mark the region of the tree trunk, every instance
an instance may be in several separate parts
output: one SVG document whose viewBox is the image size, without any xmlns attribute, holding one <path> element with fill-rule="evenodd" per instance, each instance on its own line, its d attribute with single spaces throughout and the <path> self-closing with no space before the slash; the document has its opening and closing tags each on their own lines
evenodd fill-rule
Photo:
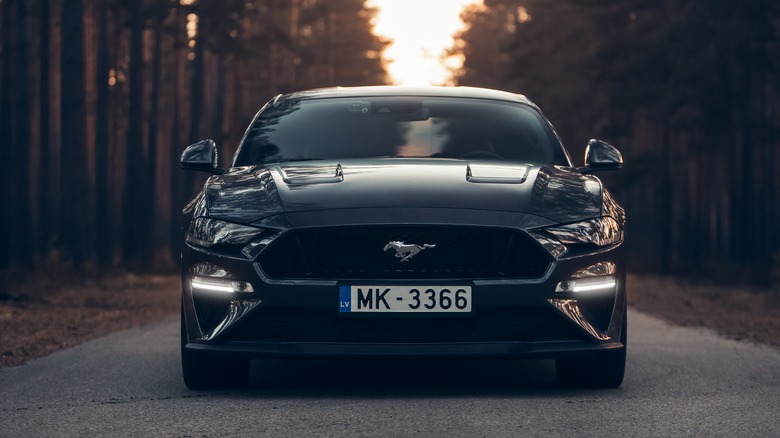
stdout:
<svg viewBox="0 0 780 438">
<path fill-rule="evenodd" d="M 174 89 L 170 145 L 169 169 L 170 181 L 170 254 L 172 260 L 178 261 L 180 257 L 180 247 L 182 237 L 180 227 L 180 216 L 183 205 L 183 177 L 180 165 L 180 156 L 184 140 L 181 135 L 183 124 L 181 118 L 181 101 L 185 93 L 183 89 L 184 85 L 185 70 L 182 58 L 185 44 L 181 41 L 180 32 L 176 32 L 173 54 L 174 58 L 173 91 Z M 178 30 L 184 30 L 178 26 L 182 23 L 177 9 L 175 22 Z"/>
<path fill-rule="evenodd" d="M 191 63 L 192 71 L 192 78 L 190 98 L 190 126 L 188 140 L 188 144 L 195 143 L 201 139 L 200 126 L 203 111 L 204 91 L 204 69 L 205 43 L 206 39 L 204 35 L 207 31 L 206 19 L 201 16 L 198 25 L 198 32 L 194 52 L 194 58 Z M 191 172 L 187 172 L 182 175 L 183 180 L 182 189 L 183 187 L 182 198 L 185 200 L 192 196 L 194 189 L 196 176 Z"/>
<path fill-rule="evenodd" d="M 12 29 L 14 0 L 3 0 L 2 5 L 2 44 L 3 50 L 0 54 L 2 66 L 0 70 L 0 139 L 11 139 L 13 134 L 12 125 L 12 110 L 13 105 L 12 90 L 12 70 L 13 38 Z M 0 230 L 0 267 L 8 266 L 12 258 L 10 237 L 14 230 L 4 226 Z M 0 205 L 9 207 L 0 209 L 0 220 L 4 224 L 10 224 L 12 212 L 14 208 L 10 203 L 10 190 L 0 190 Z M 12 175 L 7 172 L 0 172 L 0 183 L 4 187 L 12 187 Z"/>
<path fill-rule="evenodd" d="M 214 109 L 211 131 L 214 139 L 217 145 L 224 148 L 223 124 L 226 101 L 226 65 L 225 54 L 221 52 L 217 54 L 216 84 L 213 101 Z"/>
<path fill-rule="evenodd" d="M 277 0 L 269 0 L 269 36 L 270 41 L 268 47 L 268 81 L 267 85 L 268 89 L 268 95 L 273 96 L 277 94 L 279 89 L 278 82 L 278 67 L 277 63 L 278 57 L 277 17 L 278 9 Z"/>
<path fill-rule="evenodd" d="M 204 28 L 199 24 L 198 33 L 194 53 L 194 58 L 192 62 L 192 76 L 191 99 L 190 128 L 188 140 L 190 144 L 194 143 L 200 140 L 200 121 L 202 114 L 204 79 L 204 49 L 205 39 L 203 36 Z M 198 23 L 204 23 L 202 20 Z"/>
<path fill-rule="evenodd" d="M 290 25 L 288 34 L 289 34 L 289 50 L 287 59 L 285 65 L 289 66 L 286 75 L 287 87 L 292 87 L 296 82 L 297 74 L 298 50 L 298 32 L 300 17 L 300 0 L 290 0 Z"/>
<path fill-rule="evenodd" d="M 144 171 L 146 159 L 146 153 L 143 141 L 143 106 L 144 86 L 143 33 L 143 7 L 140 1 L 129 2 L 132 24 L 130 42 L 129 91 L 128 128 L 125 163 L 126 179 L 124 202 L 124 223 L 123 260 L 135 264 L 139 262 L 142 256 L 143 248 L 148 232 L 148 221 L 149 211 L 144 211 L 142 198 L 146 188 Z"/>
<path fill-rule="evenodd" d="M 326 22 L 326 69 L 327 85 L 332 86 L 336 84 L 336 76 L 335 53 L 333 45 L 335 38 L 334 20 L 335 21 L 334 13 L 329 9 L 325 18 Z"/>
<path fill-rule="evenodd" d="M 17 261 L 24 266 L 30 266 L 32 262 L 31 230 L 30 221 L 29 182 L 28 177 L 31 166 L 36 167 L 30 160 L 31 134 L 31 106 L 30 97 L 31 93 L 29 65 L 30 42 L 28 8 L 27 2 L 21 1 L 16 4 L 15 28 L 16 32 L 14 56 L 15 79 L 14 86 L 14 127 L 15 134 L 12 138 L 9 156 L 13 178 L 10 204 L 13 208 L 12 220 L 10 224 L 12 248 L 13 254 Z"/>
<path fill-rule="evenodd" d="M 97 51 L 96 72 L 96 79 L 95 83 L 97 94 L 95 130 L 96 147 L 95 151 L 96 185 L 97 241 L 97 253 L 98 263 L 105 266 L 112 265 L 112 239 L 109 239 L 112 218 L 109 207 L 109 188 L 108 171 L 110 167 L 109 156 L 109 140 L 110 88 L 109 82 L 110 68 L 110 60 L 108 34 L 108 0 L 99 0 L 99 38 Z"/>
<path fill-rule="evenodd" d="M 40 117 L 39 121 L 40 143 L 38 214 L 38 239 L 37 252 L 44 260 L 52 245 L 52 229 L 55 225 L 57 216 L 53 214 L 51 200 L 53 187 L 51 183 L 51 177 L 52 173 L 50 156 L 51 152 L 50 91 L 50 41 L 51 9 L 50 0 L 41 0 L 40 9 L 40 17 L 39 66 L 40 76 L 39 107 Z"/>
<path fill-rule="evenodd" d="M 156 191 L 157 147 L 157 138 L 159 130 L 159 103 L 161 72 L 161 51 L 163 32 L 163 16 L 157 16 L 155 25 L 152 65 L 151 102 L 149 118 L 148 144 L 148 156 L 146 173 L 147 189 L 144 195 L 145 203 L 144 208 L 148 216 L 154 221 L 149 223 L 149 232 L 145 235 L 149 243 L 146 247 L 147 253 L 143 255 L 144 267 L 149 267 L 148 263 L 152 260 L 152 256 L 156 248 L 154 237 L 159 215 L 151 213 L 155 211 L 154 204 Z"/>
<path fill-rule="evenodd" d="M 88 248 L 89 242 L 85 241 L 88 228 L 88 186 L 87 169 L 84 77 L 85 73 L 84 61 L 82 0 L 69 0 L 61 8 L 61 171 L 61 207 L 60 211 L 61 245 L 65 257 L 78 265 L 84 262 L 89 254 Z"/>
</svg>

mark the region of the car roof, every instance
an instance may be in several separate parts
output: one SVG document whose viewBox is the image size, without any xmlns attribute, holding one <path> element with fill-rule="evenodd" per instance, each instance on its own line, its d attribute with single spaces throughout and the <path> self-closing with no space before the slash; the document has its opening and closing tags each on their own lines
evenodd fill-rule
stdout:
<svg viewBox="0 0 780 438">
<path fill-rule="evenodd" d="M 406 96 L 445 97 L 475 98 L 499 100 L 526 104 L 536 106 L 523 95 L 497 90 L 483 88 L 469 87 L 423 86 L 362 86 L 360 87 L 336 87 L 316 89 L 296 92 L 277 96 L 274 101 L 281 101 L 291 99 L 308 99 L 346 97 Z"/>
</svg>

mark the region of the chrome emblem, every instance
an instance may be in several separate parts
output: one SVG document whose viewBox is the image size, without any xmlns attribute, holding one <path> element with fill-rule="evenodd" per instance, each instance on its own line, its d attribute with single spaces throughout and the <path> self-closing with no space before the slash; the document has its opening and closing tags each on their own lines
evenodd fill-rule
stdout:
<svg viewBox="0 0 780 438">
<path fill-rule="evenodd" d="M 407 261 L 425 249 L 435 248 L 436 244 L 423 244 L 422 246 L 414 244 L 406 244 L 401 241 L 391 241 L 384 247 L 384 251 L 388 251 L 390 249 L 394 249 L 396 252 L 395 257 L 400 258 L 399 262 L 403 262 Z"/>
</svg>

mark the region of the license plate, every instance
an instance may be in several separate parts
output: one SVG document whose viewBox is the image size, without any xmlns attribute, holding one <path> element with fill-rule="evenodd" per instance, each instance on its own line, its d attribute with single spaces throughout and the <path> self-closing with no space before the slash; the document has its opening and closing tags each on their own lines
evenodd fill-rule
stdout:
<svg viewBox="0 0 780 438">
<path fill-rule="evenodd" d="M 339 288 L 339 312 L 344 313 L 466 313 L 471 312 L 471 287 L 454 285 L 446 286 L 368 286 L 344 285 Z"/>
</svg>

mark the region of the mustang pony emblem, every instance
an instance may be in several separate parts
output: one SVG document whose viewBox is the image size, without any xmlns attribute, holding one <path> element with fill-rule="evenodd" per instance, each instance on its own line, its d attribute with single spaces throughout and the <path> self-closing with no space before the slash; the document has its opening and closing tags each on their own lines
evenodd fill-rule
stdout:
<svg viewBox="0 0 780 438">
<path fill-rule="evenodd" d="M 390 241 L 384 248 L 384 252 L 392 248 L 396 251 L 395 257 L 401 258 L 400 262 L 407 261 L 416 255 L 424 249 L 435 248 L 436 244 L 423 244 L 422 246 L 414 244 L 406 244 L 401 241 Z"/>
</svg>

